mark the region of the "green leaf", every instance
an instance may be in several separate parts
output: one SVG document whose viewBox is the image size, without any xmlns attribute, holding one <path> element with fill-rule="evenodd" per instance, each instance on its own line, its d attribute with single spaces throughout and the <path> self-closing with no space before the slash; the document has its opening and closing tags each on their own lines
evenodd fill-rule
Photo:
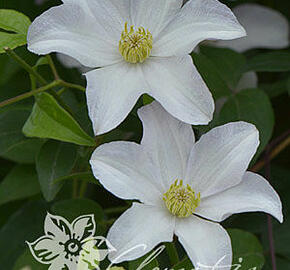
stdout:
<svg viewBox="0 0 290 270">
<path fill-rule="evenodd" d="M 28 247 L 24 252 L 16 261 L 14 265 L 13 270 L 47 270 L 47 265 L 41 264 L 33 257 Z"/>
<path fill-rule="evenodd" d="M 27 42 L 27 32 L 31 22 L 29 18 L 23 14 L 17 11 L 13 10 L 4 9 L 0 9 L 0 53 L 5 53 L 4 47 L 8 47 L 13 49 L 19 46 L 25 45 Z"/>
<path fill-rule="evenodd" d="M 128 266 L 129 266 L 129 270 L 134 270 L 138 269 L 151 270 L 159 267 L 158 262 L 156 258 L 153 257 L 156 257 L 154 251 L 152 251 L 150 252 L 144 256 L 138 259 L 133 261 L 129 261 Z M 142 265 L 144 267 L 139 267 Z M 155 248 L 154 250 L 156 250 Z"/>
<path fill-rule="evenodd" d="M 81 172 L 79 173 L 73 173 L 73 174 L 62 177 L 59 178 L 54 180 L 54 183 L 63 182 L 69 180 L 73 180 L 86 181 L 86 182 L 94 184 L 100 186 L 100 184 L 98 180 L 96 179 L 92 173 L 93 172 Z"/>
<path fill-rule="evenodd" d="M 233 265 L 234 265 L 233 269 L 247 270 L 252 269 L 261 270 L 265 262 L 265 259 L 263 253 L 263 248 L 256 236 L 250 233 L 241 230 L 235 229 L 229 229 L 228 232 L 231 238 L 232 243 L 233 255 Z M 240 264 L 241 268 L 237 268 Z"/>
<path fill-rule="evenodd" d="M 9 219 L 11 215 L 20 209 L 23 205 L 23 200 L 19 200 L 21 201 L 14 201 L 0 206 L 1 219 L 0 220 L 0 229 L 2 228 Z"/>
<path fill-rule="evenodd" d="M 77 154 L 77 150 L 75 145 L 53 141 L 49 141 L 44 144 L 39 153 L 36 159 L 36 168 L 40 185 L 44 198 L 48 201 L 52 201 L 60 190 L 63 184 L 64 183 L 54 183 L 55 179 L 68 175 L 71 171 L 74 166 L 76 160 Z"/>
<path fill-rule="evenodd" d="M 46 214 L 47 209 L 47 205 L 43 202 L 34 201 L 29 203 L 25 205 L 12 215 L 4 226 L 0 229 L 0 261 L 1 269 L 9 270 L 13 268 L 15 261 L 27 248 L 25 241 L 33 242 L 39 237 L 43 235 L 44 222 Z"/>
<path fill-rule="evenodd" d="M 154 97 L 153 99 L 150 95 L 147 94 L 144 94 L 143 97 L 143 104 L 146 105 L 150 104 L 154 101 Z"/>
<path fill-rule="evenodd" d="M 21 106 L 11 106 L 4 109 L 0 110 L 0 156 L 7 159 L 20 163 L 35 163 L 35 157 L 38 152 L 44 141 L 37 139 L 29 139 L 24 136 L 22 132 L 22 128 L 30 112 L 30 108 Z"/>
<path fill-rule="evenodd" d="M 273 132 L 274 122 L 274 114 L 273 109 L 268 96 L 262 91 L 258 89 L 247 89 L 249 90 L 244 90 L 229 99 L 222 108 L 219 117 L 219 124 L 224 124 L 229 122 L 238 121 L 245 121 L 251 123 L 255 125 L 259 131 L 260 135 L 260 145 L 257 152 L 256 157 L 261 153 L 269 141 L 271 137 Z"/>
<path fill-rule="evenodd" d="M 0 205 L 4 204 L 11 201 L 18 200 L 30 197 L 39 193 L 40 193 L 40 189 L 36 172 L 34 167 L 25 165 L 19 165 L 14 167 L 11 171 L 4 179 L 0 184 Z"/>
<path fill-rule="evenodd" d="M 265 91 L 266 94 L 271 98 L 272 98 L 276 97 L 285 93 L 287 93 L 288 89 L 288 84 L 290 80 L 290 76 L 289 78 L 282 80 L 280 80 L 277 82 L 269 84 L 263 84 L 259 85 L 259 89 L 260 88 Z"/>
<path fill-rule="evenodd" d="M 40 57 L 37 61 L 33 68 L 34 68 L 36 71 L 38 67 L 45 65 L 49 65 L 48 61 L 46 57 Z"/>
<path fill-rule="evenodd" d="M 6 158 L 6 159 L 14 161 L 18 163 L 27 164 L 35 163 L 35 158 L 41 147 L 44 143 L 44 140 L 38 139 L 28 139 L 24 137 L 25 139 L 16 146 L 10 149 L 9 151 L 2 155 L 2 157 Z"/>
<path fill-rule="evenodd" d="M 0 80 L 0 85 L 4 85 L 7 81 L 9 81 L 12 76 L 20 69 L 20 66 L 15 63 L 8 55 L 0 55 L 0 75 L 1 73 Z"/>
<path fill-rule="evenodd" d="M 230 49 L 224 48 L 220 48 L 204 46 L 200 46 L 200 52 L 208 58 L 213 63 L 216 68 L 216 70 L 220 76 L 226 83 L 230 89 L 235 90 L 236 87 L 239 81 L 242 76 L 246 63 L 246 58 L 241 54 L 237 52 Z"/>
<path fill-rule="evenodd" d="M 98 224 L 98 222 L 102 222 L 104 218 L 104 215 L 103 210 L 99 204 L 94 201 L 87 199 L 77 198 L 79 199 L 72 199 L 56 202 L 56 203 L 52 205 L 51 210 L 55 215 L 57 215 L 61 216 L 65 218 L 70 222 L 71 222 L 76 218 L 82 215 L 87 215 L 94 214 L 95 220 Z"/>
<path fill-rule="evenodd" d="M 282 52 L 271 52 L 260 54 L 251 58 L 248 62 L 246 68 L 247 71 L 251 71 L 270 72 L 277 72 L 290 71 L 290 52 L 284 51 Z"/>
<path fill-rule="evenodd" d="M 192 57 L 196 67 L 210 90 L 215 100 L 216 100 L 222 97 L 227 96 L 231 94 L 231 91 L 224 80 L 220 75 L 216 67 L 212 61 L 204 55 L 202 54 L 198 54 L 192 53 Z"/>
<path fill-rule="evenodd" d="M 194 267 L 191 261 L 187 256 L 186 258 L 181 261 L 177 264 L 173 266 L 173 269 L 175 270 L 186 269 L 184 270 L 190 269 L 194 269 Z"/>
<path fill-rule="evenodd" d="M 36 96 L 36 102 L 34 106 L 31 114 L 29 118 L 25 124 L 23 128 L 23 132 L 26 136 L 30 137 L 49 138 L 59 140 L 61 141 L 74 143 L 80 145 L 91 146 L 95 146 L 95 142 L 93 138 L 86 134 L 79 125 L 68 112 L 63 109 L 52 96 L 46 93 L 42 93 Z"/>
</svg>

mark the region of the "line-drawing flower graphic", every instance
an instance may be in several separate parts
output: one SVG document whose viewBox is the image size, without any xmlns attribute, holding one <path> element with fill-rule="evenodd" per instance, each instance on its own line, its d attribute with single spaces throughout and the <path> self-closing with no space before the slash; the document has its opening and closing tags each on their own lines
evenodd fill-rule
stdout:
<svg viewBox="0 0 290 270">
<path fill-rule="evenodd" d="M 281 201 L 278 195 L 268 182 L 261 176 L 246 170 L 259 145 L 259 133 L 254 125 L 244 122 L 235 122 L 217 127 L 205 134 L 196 142 L 192 127 L 177 120 L 167 113 L 157 101 L 138 110 L 138 114 L 143 123 L 143 138 L 140 145 L 132 142 L 113 142 L 102 145 L 95 150 L 90 161 L 94 175 L 108 191 L 120 198 L 128 200 L 139 200 L 140 203 L 134 202 L 132 207 L 122 214 L 110 229 L 107 238 L 117 250 L 109 254 L 109 259 L 115 263 L 135 259 L 144 255 L 161 242 L 169 242 L 173 241 L 173 235 L 177 236 L 195 267 L 199 265 L 214 265 L 223 257 L 222 265 L 227 265 L 223 270 L 229 270 L 232 262 L 232 251 L 230 238 L 226 231 L 219 223 L 235 213 L 262 211 L 272 215 L 282 222 L 283 218 Z M 124 252 L 139 244 L 147 245 L 143 248 L 135 249 L 129 253 Z"/>
<path fill-rule="evenodd" d="M 32 243 L 28 242 L 27 243 L 34 258 L 40 263 L 50 265 L 49 270 L 60 270 L 64 269 L 71 270 L 89 270 L 93 265 L 94 269 L 98 269 L 99 262 L 105 259 L 108 254 L 114 250 L 114 249 L 108 240 L 101 236 L 95 236 L 96 226 L 94 215 L 84 215 L 77 218 L 70 224 L 65 218 L 47 213 L 44 225 L 44 229 L 45 235 L 39 238 Z"/>
<path fill-rule="evenodd" d="M 183 6 L 183 0 L 82 0 L 63 0 L 63 4 L 50 9 L 37 18 L 30 27 L 28 35 L 28 49 L 34 53 L 43 55 L 52 52 L 59 52 L 75 58 L 83 65 L 94 70 L 86 73 L 87 85 L 87 103 L 95 134 L 99 135 L 108 132 L 120 124 L 126 117 L 142 94 L 147 93 L 159 101 L 166 110 L 180 120 L 192 124 L 207 124 L 212 118 L 214 107 L 213 98 L 206 85 L 197 71 L 189 54 L 202 40 L 233 39 L 245 36 L 246 32 L 228 7 L 216 0 L 191 0 Z"/>
</svg>

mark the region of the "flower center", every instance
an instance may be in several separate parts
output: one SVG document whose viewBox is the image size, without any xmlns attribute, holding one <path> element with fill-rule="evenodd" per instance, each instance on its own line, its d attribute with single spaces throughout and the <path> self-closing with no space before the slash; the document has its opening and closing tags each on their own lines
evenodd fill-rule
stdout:
<svg viewBox="0 0 290 270">
<path fill-rule="evenodd" d="M 134 27 L 135 26 L 130 26 L 130 30 L 128 32 L 128 25 L 126 21 L 125 26 L 125 28 L 121 35 L 121 38 L 119 42 L 119 50 L 121 54 L 126 61 L 130 63 L 141 63 L 145 61 L 149 56 L 151 52 L 153 43 L 153 39 L 152 34 L 147 30 L 146 32 L 143 27 L 139 27 L 135 32 Z"/>
<path fill-rule="evenodd" d="M 198 193 L 196 197 L 194 191 L 189 185 L 185 186 L 183 186 L 183 182 L 181 179 L 180 181 L 176 180 L 170 187 L 168 191 L 163 195 L 163 199 L 168 209 L 172 214 L 181 218 L 187 217 L 194 213 L 196 208 L 199 206 L 200 202 L 200 193 Z"/>
</svg>

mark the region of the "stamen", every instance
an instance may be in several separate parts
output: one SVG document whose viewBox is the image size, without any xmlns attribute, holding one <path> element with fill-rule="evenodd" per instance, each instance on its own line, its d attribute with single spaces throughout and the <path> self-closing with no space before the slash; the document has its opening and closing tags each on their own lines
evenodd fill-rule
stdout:
<svg viewBox="0 0 290 270">
<path fill-rule="evenodd" d="M 170 187 L 168 191 L 163 195 L 163 199 L 169 211 L 174 215 L 182 218 L 187 217 L 194 213 L 196 209 L 199 205 L 201 200 L 200 193 L 197 194 L 197 198 L 195 195 L 195 191 L 188 185 L 183 187 L 183 182 L 181 179 L 178 185 L 178 180 L 176 180 Z"/>
<path fill-rule="evenodd" d="M 121 35 L 121 38 L 119 42 L 119 50 L 121 54 L 126 61 L 130 63 L 141 63 L 145 61 L 150 55 L 152 48 L 153 43 L 153 39 L 152 34 L 147 30 L 146 32 L 143 27 L 139 27 L 137 31 L 134 30 L 134 26 L 130 26 L 130 31 L 128 31 L 128 24 L 126 21 L 125 26 L 125 28 Z"/>
</svg>

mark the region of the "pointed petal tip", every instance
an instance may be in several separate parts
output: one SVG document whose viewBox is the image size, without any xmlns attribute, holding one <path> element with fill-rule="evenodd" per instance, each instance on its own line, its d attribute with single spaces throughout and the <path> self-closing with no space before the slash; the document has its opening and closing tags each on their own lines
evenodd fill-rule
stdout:
<svg viewBox="0 0 290 270">
<path fill-rule="evenodd" d="M 101 120 L 100 119 L 98 123 L 96 120 L 93 121 L 91 118 L 92 121 L 94 134 L 96 137 L 102 135 L 106 134 L 118 127 L 121 123 L 113 124 L 115 125 L 110 125 L 110 121 L 105 121 L 106 119 Z M 122 123 L 124 121 L 123 119 Z M 98 127 L 97 125 L 98 124 Z"/>
<path fill-rule="evenodd" d="M 281 213 L 279 217 L 278 216 L 278 221 L 282 224 L 284 221 L 284 217 L 282 211 L 281 212 Z"/>
<path fill-rule="evenodd" d="M 246 37 L 248 35 L 247 32 L 243 26 L 241 26 L 241 37 Z"/>
<path fill-rule="evenodd" d="M 281 200 L 277 192 L 278 202 L 279 204 L 277 213 L 275 215 L 273 214 L 271 215 L 275 218 L 282 224 L 284 221 L 283 209 Z"/>
<path fill-rule="evenodd" d="M 234 122 L 232 123 L 238 124 L 242 126 L 246 127 L 254 133 L 254 132 L 259 133 L 259 131 L 255 125 L 249 122 L 241 121 L 236 121 L 238 122 Z"/>
</svg>

